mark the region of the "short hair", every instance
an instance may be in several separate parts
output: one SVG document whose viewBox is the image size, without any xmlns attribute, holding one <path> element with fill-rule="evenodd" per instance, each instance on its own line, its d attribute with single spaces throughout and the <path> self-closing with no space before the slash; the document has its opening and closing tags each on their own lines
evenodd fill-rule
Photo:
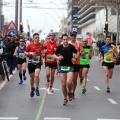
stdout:
<svg viewBox="0 0 120 120">
<path fill-rule="evenodd" d="M 111 38 L 110 36 L 107 36 L 106 39 L 108 38 L 112 39 Z"/>
<path fill-rule="evenodd" d="M 65 36 L 69 37 L 68 36 L 67 34 L 63 34 L 61 38 L 63 39 L 64 35 Z"/>
<path fill-rule="evenodd" d="M 38 33 L 34 33 L 33 36 L 34 39 L 34 36 L 39 35 Z"/>
</svg>

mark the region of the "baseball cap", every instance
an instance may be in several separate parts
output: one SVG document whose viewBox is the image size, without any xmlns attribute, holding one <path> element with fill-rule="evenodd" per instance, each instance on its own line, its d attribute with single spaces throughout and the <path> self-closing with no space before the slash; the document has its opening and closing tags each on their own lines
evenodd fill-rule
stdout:
<svg viewBox="0 0 120 120">
<path fill-rule="evenodd" d="M 50 36 L 55 36 L 55 34 L 56 33 L 52 32 L 51 31 Z"/>
<path fill-rule="evenodd" d="M 77 33 L 78 32 L 73 31 L 71 33 L 70 31 L 70 36 L 75 35 L 76 37 Z"/>
</svg>

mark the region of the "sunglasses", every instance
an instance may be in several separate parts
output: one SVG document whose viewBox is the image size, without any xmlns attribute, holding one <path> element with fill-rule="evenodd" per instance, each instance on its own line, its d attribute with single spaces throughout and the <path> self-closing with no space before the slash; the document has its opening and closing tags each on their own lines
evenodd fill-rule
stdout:
<svg viewBox="0 0 120 120">
<path fill-rule="evenodd" d="M 35 39 L 39 39 L 39 37 L 35 37 Z"/>
<path fill-rule="evenodd" d="M 21 41 L 19 42 L 23 42 L 25 41 Z"/>
</svg>

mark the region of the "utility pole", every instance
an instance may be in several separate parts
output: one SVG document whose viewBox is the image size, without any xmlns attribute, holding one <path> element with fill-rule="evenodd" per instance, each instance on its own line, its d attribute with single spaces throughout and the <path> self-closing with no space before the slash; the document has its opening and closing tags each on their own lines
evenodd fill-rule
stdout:
<svg viewBox="0 0 120 120">
<path fill-rule="evenodd" d="M 106 11 L 106 21 L 108 21 L 108 10 L 107 5 L 105 5 Z M 108 35 L 108 31 L 110 30 L 105 30 L 106 36 L 107 38 Z"/>
<path fill-rule="evenodd" d="M 22 22 L 22 0 L 20 0 L 20 21 L 18 22 Z"/>
<path fill-rule="evenodd" d="M 3 8 L 3 0 L 0 0 L 0 30 L 2 30 L 3 32 L 4 28 L 4 21 Z"/>
<path fill-rule="evenodd" d="M 17 28 L 17 35 L 18 33 L 18 6 L 19 0 L 15 0 L 15 24 Z"/>
</svg>

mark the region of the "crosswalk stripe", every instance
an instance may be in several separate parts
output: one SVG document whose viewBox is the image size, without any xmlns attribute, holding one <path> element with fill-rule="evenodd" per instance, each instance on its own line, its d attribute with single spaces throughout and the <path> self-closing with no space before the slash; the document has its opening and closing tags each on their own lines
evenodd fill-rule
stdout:
<svg viewBox="0 0 120 120">
<path fill-rule="evenodd" d="M 49 118 L 45 117 L 47 118 L 44 118 L 44 120 L 71 120 L 71 118 L 52 118 L 54 117 Z"/>
<path fill-rule="evenodd" d="M 117 104 L 113 99 L 109 98 L 107 99 L 113 104 Z"/>
<path fill-rule="evenodd" d="M 18 120 L 18 117 L 0 117 L 0 120 Z"/>
</svg>

